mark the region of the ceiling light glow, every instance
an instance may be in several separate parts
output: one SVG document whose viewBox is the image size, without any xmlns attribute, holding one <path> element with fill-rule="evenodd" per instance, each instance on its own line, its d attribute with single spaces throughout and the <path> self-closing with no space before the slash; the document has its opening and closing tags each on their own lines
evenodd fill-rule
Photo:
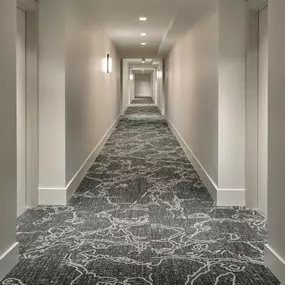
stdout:
<svg viewBox="0 0 285 285">
<path fill-rule="evenodd" d="M 139 17 L 139 20 L 142 21 L 147 21 L 147 18 L 145 17 Z"/>
<path fill-rule="evenodd" d="M 141 36 L 146 36 L 148 34 L 144 33 L 141 33 Z"/>
<path fill-rule="evenodd" d="M 143 44 L 143 46 L 147 44 L 145 43 L 141 43 L 142 46 Z"/>
</svg>

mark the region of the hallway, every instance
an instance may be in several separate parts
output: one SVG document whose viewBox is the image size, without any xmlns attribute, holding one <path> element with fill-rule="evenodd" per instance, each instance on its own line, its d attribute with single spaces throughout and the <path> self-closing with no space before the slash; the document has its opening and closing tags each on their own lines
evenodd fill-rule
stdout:
<svg viewBox="0 0 285 285">
<path fill-rule="evenodd" d="M 131 103 L 132 104 L 154 104 L 154 101 L 152 97 L 141 97 L 135 96 Z"/>
<path fill-rule="evenodd" d="M 41 206 L 27 210 L 18 220 L 17 236 L 20 243 L 21 261 L 1 283 L 6 285 L 73 284 L 130 285 L 149 284 L 162 285 L 187 284 L 200 285 L 214 284 L 221 285 L 228 284 L 251 285 L 280 284 L 268 269 L 263 266 L 263 251 L 267 236 L 267 227 L 264 218 L 255 211 L 237 207 L 215 207 L 212 199 L 163 118 L 155 106 L 134 106 L 129 107 L 69 203 L 67 207 Z"/>
</svg>

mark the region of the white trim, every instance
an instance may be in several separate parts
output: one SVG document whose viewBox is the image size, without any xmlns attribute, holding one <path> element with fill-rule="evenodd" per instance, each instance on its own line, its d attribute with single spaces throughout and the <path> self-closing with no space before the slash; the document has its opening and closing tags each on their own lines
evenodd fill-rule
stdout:
<svg viewBox="0 0 285 285">
<path fill-rule="evenodd" d="M 39 62 L 39 36 L 38 32 L 39 26 L 39 14 L 38 3 L 36 3 L 34 9 L 27 10 L 26 17 L 26 207 L 34 207 L 38 205 L 39 198 L 38 196 L 39 174 L 39 91 L 39 72 L 38 68 Z"/>
<path fill-rule="evenodd" d="M 244 189 L 218 189 L 217 196 L 217 206 L 245 206 L 245 196 L 246 190 Z"/>
<path fill-rule="evenodd" d="M 66 205 L 72 196 L 75 191 L 78 187 L 92 165 L 96 158 L 99 154 L 115 128 L 121 118 L 121 114 L 120 114 L 105 134 L 101 140 L 94 149 L 82 165 L 74 176 L 69 182 L 65 188 L 39 188 L 39 205 Z"/>
<path fill-rule="evenodd" d="M 258 97 L 259 89 L 258 78 L 259 70 L 258 72 L 259 60 L 259 15 L 257 11 L 249 9 L 248 12 L 247 30 L 248 30 L 246 54 L 246 102 L 245 117 L 246 121 L 245 136 L 245 177 L 246 199 L 246 205 L 251 208 L 257 208 L 258 188 L 257 184 L 258 180 L 257 169 L 258 171 Z"/>
<path fill-rule="evenodd" d="M 123 116 L 126 111 L 130 105 L 131 104 L 127 104 L 127 106 L 122 110 L 121 115 Z"/>
<path fill-rule="evenodd" d="M 285 284 L 285 260 L 279 255 L 273 249 L 270 245 L 266 244 L 265 247 L 265 264 L 279 280 L 282 284 Z"/>
<path fill-rule="evenodd" d="M 165 116 L 165 113 L 163 109 L 157 104 L 156 106 L 157 106 L 162 116 Z"/>
<path fill-rule="evenodd" d="M 193 165 L 198 174 L 206 187 L 218 206 L 245 206 L 245 189 L 219 189 L 213 180 L 204 168 L 198 159 L 194 154 L 185 141 L 179 132 L 166 115 L 164 116 L 170 128 L 182 147 L 188 158 Z"/>
<path fill-rule="evenodd" d="M 170 128 L 179 142 L 185 153 L 192 164 L 210 193 L 214 200 L 217 201 L 217 189 L 218 189 L 215 183 L 205 170 L 200 162 L 188 146 L 179 132 L 166 115 L 164 116 Z"/>
<path fill-rule="evenodd" d="M 67 204 L 67 189 L 65 188 L 43 188 L 41 187 L 38 189 L 39 193 L 39 205 L 58 205 L 58 206 Z"/>
<path fill-rule="evenodd" d="M 27 206 L 21 206 L 21 207 L 17 209 L 17 217 L 21 216 L 28 208 Z"/>
<path fill-rule="evenodd" d="M 19 243 L 17 242 L 16 241 L 13 245 L 0 256 L 0 280 L 2 280 L 12 269 L 18 262 L 19 260 Z"/>
<path fill-rule="evenodd" d="M 67 201 L 70 201 L 69 200 L 84 178 L 92 165 L 96 158 L 102 150 L 107 141 L 112 133 L 116 127 L 121 118 L 121 113 L 107 131 L 101 140 L 97 145 L 89 156 L 85 161 L 73 178 L 71 180 L 67 186 Z"/>
</svg>

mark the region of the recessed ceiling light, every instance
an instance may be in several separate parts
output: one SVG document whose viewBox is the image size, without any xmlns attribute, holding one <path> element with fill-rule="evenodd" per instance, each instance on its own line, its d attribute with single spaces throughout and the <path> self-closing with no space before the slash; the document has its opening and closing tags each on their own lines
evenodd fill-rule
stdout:
<svg viewBox="0 0 285 285">
<path fill-rule="evenodd" d="M 146 21 L 148 19 L 145 17 L 140 17 L 139 20 L 142 21 Z"/>
<path fill-rule="evenodd" d="M 141 36 L 146 36 L 148 34 L 144 33 L 141 33 Z"/>
<path fill-rule="evenodd" d="M 147 44 L 145 43 L 141 43 L 142 46 L 143 44 L 143 46 Z"/>
</svg>

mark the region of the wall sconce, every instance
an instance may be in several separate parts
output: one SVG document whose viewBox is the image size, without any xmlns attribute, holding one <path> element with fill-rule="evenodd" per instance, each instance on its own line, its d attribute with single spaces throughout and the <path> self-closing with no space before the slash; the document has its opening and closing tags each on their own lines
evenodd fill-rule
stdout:
<svg viewBox="0 0 285 285">
<path fill-rule="evenodd" d="M 132 74 L 131 73 L 129 79 L 132 80 L 134 79 L 134 75 Z"/>
<path fill-rule="evenodd" d="M 157 79 L 162 79 L 162 70 L 161 72 L 158 68 L 157 73 Z"/>
<path fill-rule="evenodd" d="M 111 73 L 112 71 L 112 57 L 111 59 L 109 54 L 107 54 L 106 61 L 106 73 Z"/>
</svg>

